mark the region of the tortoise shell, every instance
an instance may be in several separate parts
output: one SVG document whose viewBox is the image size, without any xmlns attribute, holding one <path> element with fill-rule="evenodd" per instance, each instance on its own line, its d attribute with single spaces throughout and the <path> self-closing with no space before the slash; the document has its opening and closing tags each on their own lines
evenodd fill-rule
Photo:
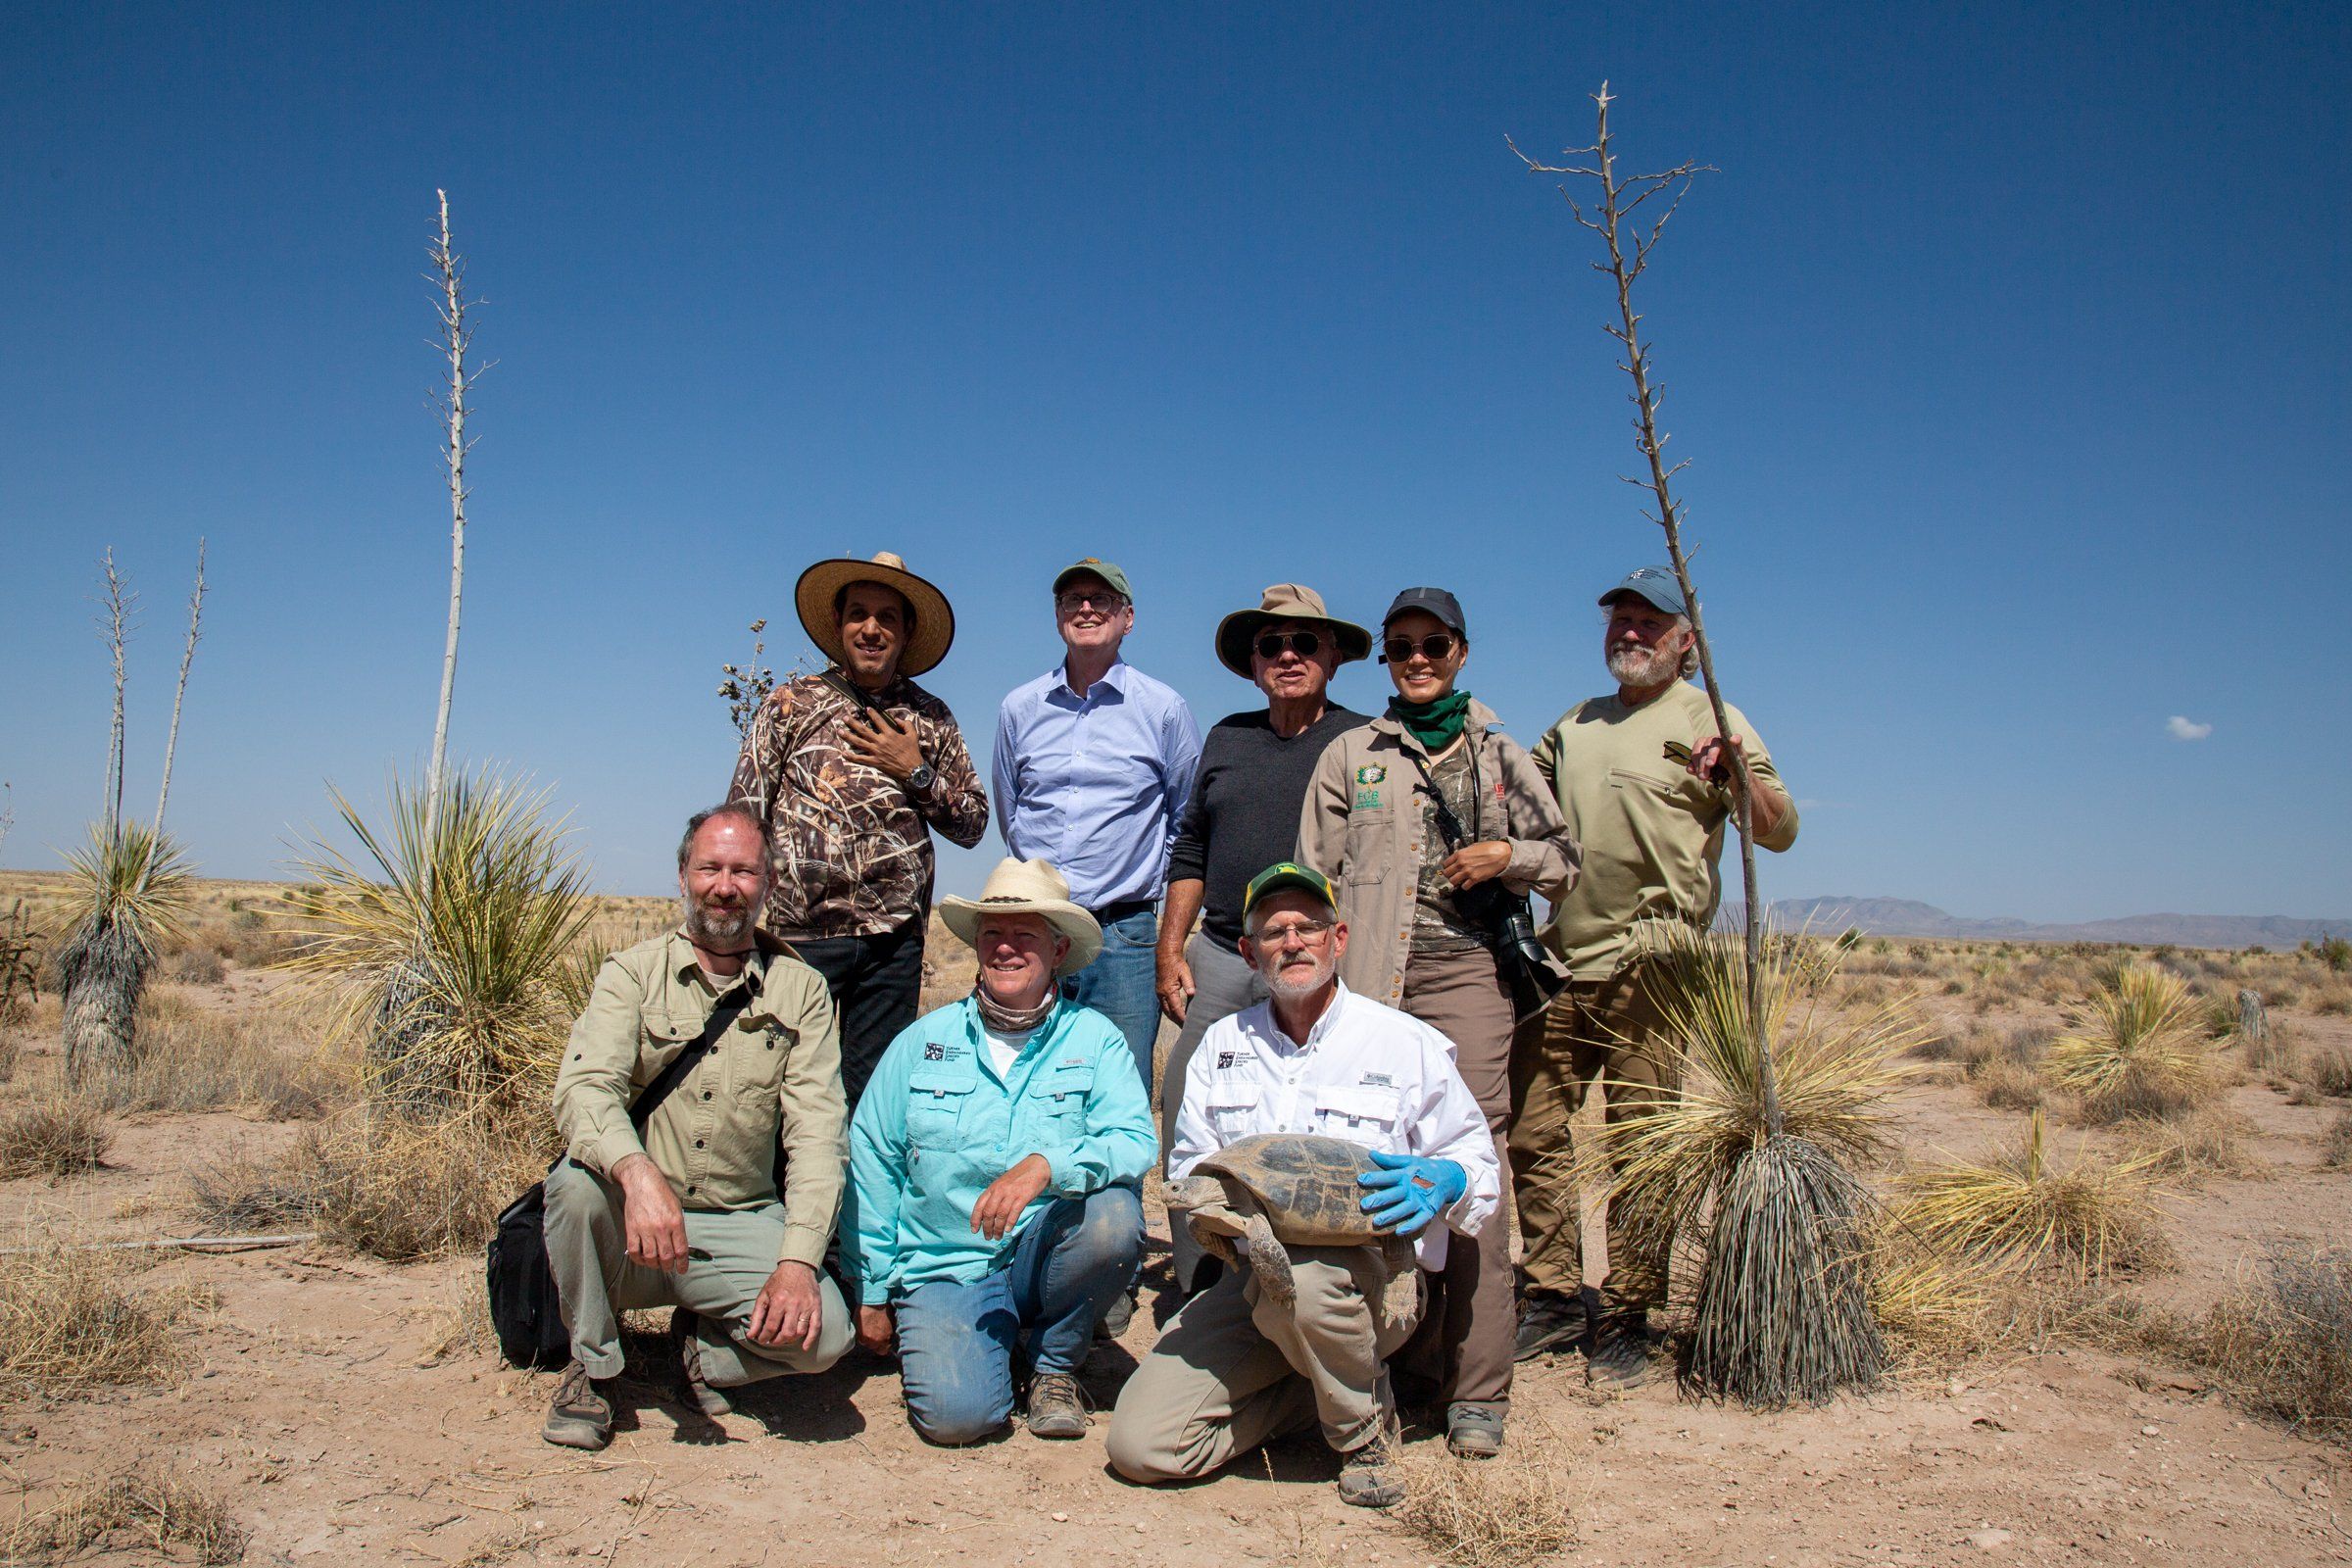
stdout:
<svg viewBox="0 0 2352 1568">
<path fill-rule="evenodd" d="M 1365 1147 L 1341 1139 L 1309 1135 L 1273 1134 L 1246 1137 L 1200 1160 L 1191 1174 L 1217 1178 L 1236 1208 L 1255 1207 L 1266 1215 L 1280 1241 L 1304 1246 L 1356 1246 L 1384 1239 L 1360 1205 L 1364 1193 L 1357 1177 L 1376 1168 Z M 1245 1196 L 1255 1203 L 1233 1201 Z"/>
</svg>

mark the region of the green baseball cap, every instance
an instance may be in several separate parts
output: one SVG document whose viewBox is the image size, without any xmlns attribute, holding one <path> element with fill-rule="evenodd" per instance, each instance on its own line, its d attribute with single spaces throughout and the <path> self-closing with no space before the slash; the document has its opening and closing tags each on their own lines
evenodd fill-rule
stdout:
<svg viewBox="0 0 2352 1568">
<path fill-rule="evenodd" d="M 1258 901 L 1272 894 L 1288 890 L 1306 892 L 1336 911 L 1336 890 L 1331 880 L 1319 872 L 1291 861 L 1283 861 L 1267 867 L 1250 880 L 1245 894 L 1243 912 L 1246 918 Z"/>
<path fill-rule="evenodd" d="M 1100 579 L 1132 604 L 1134 596 L 1128 577 L 1119 565 L 1091 557 L 1081 560 L 1062 569 L 1054 579 L 1053 592 L 1057 596 L 1073 578 L 1090 574 Z"/>
</svg>

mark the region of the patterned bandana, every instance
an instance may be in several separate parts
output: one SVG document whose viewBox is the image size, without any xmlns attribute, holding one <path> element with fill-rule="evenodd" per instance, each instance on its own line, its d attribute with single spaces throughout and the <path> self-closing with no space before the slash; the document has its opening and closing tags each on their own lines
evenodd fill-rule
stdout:
<svg viewBox="0 0 2352 1568">
<path fill-rule="evenodd" d="M 1044 1000 L 1033 1008 L 1025 1009 L 1010 1008 L 998 1002 L 976 978 L 972 997 L 984 1023 L 990 1028 L 1004 1034 L 1025 1033 L 1042 1025 L 1053 1012 L 1060 1000 L 1057 987 L 1050 988 Z"/>
</svg>

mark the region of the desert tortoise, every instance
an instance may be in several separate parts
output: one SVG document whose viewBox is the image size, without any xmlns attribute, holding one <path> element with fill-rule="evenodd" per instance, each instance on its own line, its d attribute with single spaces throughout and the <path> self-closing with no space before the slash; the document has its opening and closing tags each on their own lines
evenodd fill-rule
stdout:
<svg viewBox="0 0 2352 1568">
<path fill-rule="evenodd" d="M 1188 1212 L 1194 1236 L 1211 1252 L 1237 1265 L 1246 1258 L 1265 1296 L 1287 1309 L 1297 1298 L 1287 1246 L 1367 1249 L 1377 1256 L 1387 1276 L 1380 1308 L 1389 1323 L 1403 1322 L 1417 1307 L 1418 1281 L 1412 1241 L 1378 1230 L 1360 1205 L 1365 1193 L 1357 1177 L 1378 1168 L 1365 1146 L 1330 1137 L 1275 1134 L 1246 1137 L 1204 1157 L 1169 1191 L 1168 1206 Z"/>
</svg>

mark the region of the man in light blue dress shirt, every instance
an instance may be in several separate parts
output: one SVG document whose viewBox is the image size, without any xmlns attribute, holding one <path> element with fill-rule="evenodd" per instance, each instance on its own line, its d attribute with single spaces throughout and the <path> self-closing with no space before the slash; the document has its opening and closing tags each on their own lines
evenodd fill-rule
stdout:
<svg viewBox="0 0 2352 1568">
<path fill-rule="evenodd" d="M 1130 580 L 1117 564 L 1088 558 L 1065 568 L 1053 580 L 1056 625 L 1066 650 L 1064 661 L 1050 672 L 1012 691 L 1002 703 L 993 764 L 997 820 L 1008 854 L 1018 859 L 1046 859 L 1067 876 L 1071 899 L 1094 915 L 1104 936 L 1100 957 L 1063 983 L 1064 997 L 1103 1013 L 1122 1031 L 1149 1092 L 1159 1014 L 1154 987 L 1158 902 L 1164 893 L 1169 850 L 1192 790 L 1200 751 L 1199 728 L 1179 693 L 1120 661 L 1120 648 L 1135 619 Z"/>
</svg>

